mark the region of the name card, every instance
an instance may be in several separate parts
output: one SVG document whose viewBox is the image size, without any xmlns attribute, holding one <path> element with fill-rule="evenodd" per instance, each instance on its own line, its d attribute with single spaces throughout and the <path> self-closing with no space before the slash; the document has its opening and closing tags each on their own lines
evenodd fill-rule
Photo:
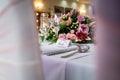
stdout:
<svg viewBox="0 0 120 80">
<path fill-rule="evenodd" d="M 72 44 L 71 40 L 68 40 L 58 39 L 56 43 L 58 46 L 64 47 L 68 47 Z"/>
</svg>

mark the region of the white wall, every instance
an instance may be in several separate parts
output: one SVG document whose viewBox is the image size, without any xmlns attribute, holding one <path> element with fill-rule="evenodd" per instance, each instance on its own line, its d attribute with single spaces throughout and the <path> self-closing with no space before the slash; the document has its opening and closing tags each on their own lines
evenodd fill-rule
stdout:
<svg viewBox="0 0 120 80">
<path fill-rule="evenodd" d="M 73 8 L 79 8 L 79 3 L 75 1 L 71 0 L 43 0 L 44 7 L 43 5 L 42 11 L 46 12 L 50 12 L 54 10 L 54 6 L 68 7 Z"/>
<path fill-rule="evenodd" d="M 81 9 L 80 6 L 81 8 L 81 4 L 85 4 L 86 10 L 86 14 L 89 14 L 89 1 L 91 0 L 79 0 L 79 2 L 76 0 L 34 0 L 37 1 L 42 1 L 43 5 L 43 6 L 40 11 L 43 12 L 47 12 L 54 13 L 54 6 L 58 6 L 70 8 Z"/>
</svg>

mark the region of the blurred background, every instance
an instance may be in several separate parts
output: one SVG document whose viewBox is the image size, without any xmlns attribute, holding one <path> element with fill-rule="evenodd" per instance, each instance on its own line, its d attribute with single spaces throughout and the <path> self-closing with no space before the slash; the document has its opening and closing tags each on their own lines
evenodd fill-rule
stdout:
<svg viewBox="0 0 120 80">
<path fill-rule="evenodd" d="M 66 14 L 72 10 L 73 9 L 77 9 L 79 10 L 81 15 L 85 16 L 88 15 L 86 16 L 91 16 L 91 11 L 90 0 L 34 0 L 34 4 L 36 15 L 37 28 L 39 29 L 43 24 L 44 19 L 51 18 L 55 16 L 53 15 L 61 16 L 62 14 Z"/>
</svg>

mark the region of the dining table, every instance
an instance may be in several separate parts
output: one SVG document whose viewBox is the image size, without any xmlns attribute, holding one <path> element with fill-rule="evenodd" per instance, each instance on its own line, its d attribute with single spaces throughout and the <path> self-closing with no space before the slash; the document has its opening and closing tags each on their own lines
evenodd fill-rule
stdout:
<svg viewBox="0 0 120 80">
<path fill-rule="evenodd" d="M 71 56 L 66 58 L 62 58 L 60 57 L 68 54 L 71 54 L 66 52 L 65 53 L 50 55 L 48 55 L 42 54 L 43 69 L 45 80 L 95 80 L 95 51 L 96 53 L 95 49 L 95 45 L 93 44 L 85 44 L 87 45 L 91 48 L 87 51 L 88 52 L 82 53 L 79 52 L 74 55 Z M 44 46 L 44 47 L 46 46 L 46 48 L 48 44 L 45 44 L 45 45 L 41 45 L 41 47 Z"/>
</svg>

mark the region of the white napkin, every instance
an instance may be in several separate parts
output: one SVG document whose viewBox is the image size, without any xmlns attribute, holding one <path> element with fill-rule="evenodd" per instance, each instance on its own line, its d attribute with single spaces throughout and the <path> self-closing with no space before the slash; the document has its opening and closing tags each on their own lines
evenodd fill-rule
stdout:
<svg viewBox="0 0 120 80">
<path fill-rule="evenodd" d="M 72 56 L 65 58 L 61 58 L 63 59 L 68 61 L 71 60 L 82 58 L 88 56 L 93 55 L 95 52 L 95 45 L 93 44 L 86 44 L 91 47 L 90 48 L 87 52 L 83 53 L 78 52 Z M 76 51 L 70 51 L 68 52 L 63 53 L 65 54 L 54 55 L 52 56 L 59 58 L 60 58 L 63 56 L 65 56 L 75 52 Z"/>
<path fill-rule="evenodd" d="M 44 44 L 41 46 L 41 50 L 43 54 L 47 55 L 51 55 L 63 53 L 71 51 L 77 50 L 78 47 L 74 45 L 72 45 L 69 47 L 60 47 L 55 44 L 47 45 L 48 44 Z"/>
</svg>

